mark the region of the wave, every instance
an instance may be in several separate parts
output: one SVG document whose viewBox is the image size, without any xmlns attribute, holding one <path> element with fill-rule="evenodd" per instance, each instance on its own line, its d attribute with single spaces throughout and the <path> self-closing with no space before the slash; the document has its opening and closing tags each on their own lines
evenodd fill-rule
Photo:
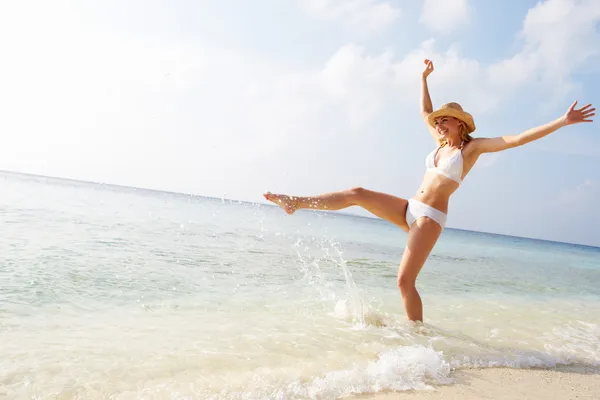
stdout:
<svg viewBox="0 0 600 400">
<path fill-rule="evenodd" d="M 549 369 L 561 366 L 575 365 L 565 359 L 535 352 L 507 355 L 493 355 L 473 357 L 445 357 L 444 353 L 423 345 L 412 345 L 382 351 L 375 360 L 365 363 L 355 364 L 345 369 L 332 371 L 306 381 L 296 380 L 269 384 L 265 381 L 268 371 L 261 377 L 255 377 L 254 382 L 261 381 L 264 385 L 250 392 L 222 392 L 217 395 L 207 395 L 209 399 L 249 400 L 254 399 L 318 399 L 322 400 L 337 399 L 355 395 L 395 391 L 403 391 L 416 390 L 421 391 L 434 390 L 437 386 L 454 384 L 453 371 L 461 369 L 475 369 L 501 367 L 523 369 L 537 368 Z"/>
</svg>

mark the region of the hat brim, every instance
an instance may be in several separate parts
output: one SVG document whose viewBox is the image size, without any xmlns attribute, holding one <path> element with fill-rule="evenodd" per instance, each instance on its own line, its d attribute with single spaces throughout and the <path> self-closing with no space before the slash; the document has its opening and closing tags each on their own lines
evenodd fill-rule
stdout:
<svg viewBox="0 0 600 400">
<path fill-rule="evenodd" d="M 451 108 L 447 108 L 445 109 L 437 110 L 428 115 L 428 120 L 429 124 L 433 127 L 435 127 L 435 119 L 444 116 L 450 116 L 458 119 L 464 122 L 466 125 L 468 133 L 473 133 L 476 129 L 473 117 L 469 113 Z"/>
</svg>

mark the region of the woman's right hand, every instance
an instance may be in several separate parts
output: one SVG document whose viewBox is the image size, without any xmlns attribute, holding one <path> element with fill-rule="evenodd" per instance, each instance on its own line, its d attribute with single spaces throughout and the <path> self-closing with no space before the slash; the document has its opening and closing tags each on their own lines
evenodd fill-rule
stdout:
<svg viewBox="0 0 600 400">
<path fill-rule="evenodd" d="M 425 79 L 432 73 L 434 69 L 432 61 L 425 59 L 424 62 L 426 65 L 426 67 L 422 74 L 424 80 Z"/>
</svg>

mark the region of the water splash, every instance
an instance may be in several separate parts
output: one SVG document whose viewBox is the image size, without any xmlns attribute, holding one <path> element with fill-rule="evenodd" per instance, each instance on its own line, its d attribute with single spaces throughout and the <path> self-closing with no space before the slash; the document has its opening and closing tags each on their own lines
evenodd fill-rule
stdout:
<svg viewBox="0 0 600 400">
<path fill-rule="evenodd" d="M 340 243 L 328 237 L 318 239 L 313 238 L 312 246 L 300 238 L 295 242 L 298 264 L 307 282 L 319 291 L 322 301 L 334 301 L 333 314 L 336 318 L 348 321 L 359 329 L 371 326 L 384 326 L 389 324 L 389 317 L 372 306 L 355 281 L 348 263 L 344 257 Z M 340 291 L 336 292 L 335 281 L 344 281 L 344 286 Z M 328 269 L 329 265 L 333 267 Z"/>
</svg>

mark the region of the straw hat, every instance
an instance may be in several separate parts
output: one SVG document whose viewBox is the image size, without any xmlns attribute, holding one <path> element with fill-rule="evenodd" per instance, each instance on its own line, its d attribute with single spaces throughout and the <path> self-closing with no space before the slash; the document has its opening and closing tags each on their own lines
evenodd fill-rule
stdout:
<svg viewBox="0 0 600 400">
<path fill-rule="evenodd" d="M 439 109 L 431 113 L 428 117 L 428 121 L 431 126 L 435 127 L 435 119 L 441 116 L 449 116 L 454 117 L 462 121 L 466 124 L 468 133 L 472 133 L 476 128 L 474 120 L 471 114 L 465 112 L 460 104 L 454 102 L 450 102 L 442 105 Z"/>
</svg>

